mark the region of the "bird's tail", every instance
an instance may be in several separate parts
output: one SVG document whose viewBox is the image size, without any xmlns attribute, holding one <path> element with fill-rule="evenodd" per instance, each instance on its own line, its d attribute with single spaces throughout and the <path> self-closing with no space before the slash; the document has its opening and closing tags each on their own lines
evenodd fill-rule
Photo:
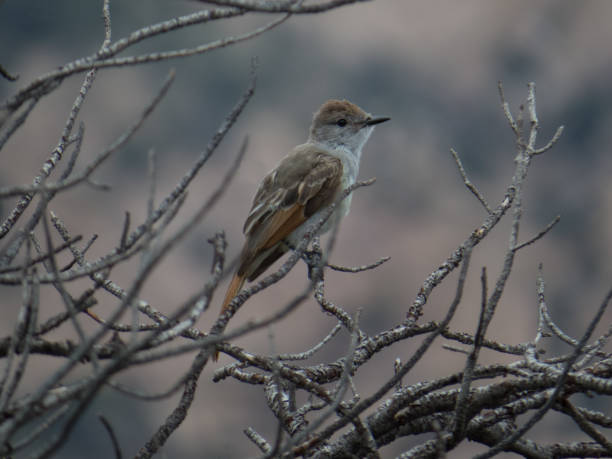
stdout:
<svg viewBox="0 0 612 459">
<path fill-rule="evenodd" d="M 220 316 L 224 314 L 227 310 L 231 302 L 236 295 L 241 289 L 246 279 L 246 275 L 239 275 L 237 272 L 233 277 L 230 283 L 224 299 L 220 313 Z M 213 354 L 213 361 L 217 361 L 219 356 L 218 350 Z"/>
</svg>

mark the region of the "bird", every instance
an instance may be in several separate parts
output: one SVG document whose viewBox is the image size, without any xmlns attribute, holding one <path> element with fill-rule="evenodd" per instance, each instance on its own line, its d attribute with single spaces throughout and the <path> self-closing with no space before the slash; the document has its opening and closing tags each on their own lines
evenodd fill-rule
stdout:
<svg viewBox="0 0 612 459">
<path fill-rule="evenodd" d="M 374 117 L 350 101 L 333 99 L 325 102 L 314 114 L 307 142 L 297 146 L 271 171 L 261 181 L 254 197 L 250 211 L 244 224 L 243 231 L 246 239 L 240 255 L 237 269 L 230 283 L 222 304 L 220 316 L 226 312 L 231 302 L 247 281 L 252 282 L 288 250 L 297 246 L 312 223 L 319 221 L 321 213 L 340 196 L 345 189 L 356 182 L 362 150 L 377 124 L 389 121 L 390 117 Z M 335 227 L 349 211 L 352 196 L 350 195 L 339 203 L 332 214 L 317 233 L 322 234 Z"/>
</svg>

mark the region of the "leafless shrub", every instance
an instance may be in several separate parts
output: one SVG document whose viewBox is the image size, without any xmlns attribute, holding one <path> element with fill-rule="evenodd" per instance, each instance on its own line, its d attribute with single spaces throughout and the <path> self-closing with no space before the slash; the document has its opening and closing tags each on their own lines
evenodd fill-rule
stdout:
<svg viewBox="0 0 612 459">
<path fill-rule="evenodd" d="M 202 53 L 250 39 L 278 25 L 291 15 L 323 12 L 358 0 L 333 0 L 317 3 L 295 1 L 215 0 L 215 8 L 139 29 L 126 37 L 112 42 L 109 1 L 103 2 L 105 36 L 98 52 L 67 64 L 32 81 L 0 106 L 0 150 L 17 130 L 22 129 L 40 99 L 57 89 L 67 77 L 86 74 L 57 144 L 30 184 L 0 188 L 0 199 L 18 198 L 0 225 L 0 283 L 3 289 L 21 289 L 22 303 L 11 335 L 0 339 L 0 354 L 5 364 L 0 375 L 0 453 L 4 458 L 35 446 L 35 457 L 51 457 L 66 440 L 86 409 L 104 385 L 142 400 L 156 400 L 180 393 L 178 404 L 135 455 L 145 458 L 159 451 L 189 413 L 199 379 L 216 348 L 235 360 L 215 371 L 215 382 L 230 379 L 262 387 L 261 395 L 278 421 L 276 438 L 265 438 L 248 425 L 244 432 L 265 457 L 380 457 L 380 448 L 400 438 L 429 432 L 431 436 L 404 453 L 401 457 L 442 457 L 467 439 L 490 447 L 479 458 L 491 457 L 501 451 L 511 451 L 529 457 L 611 457 L 612 443 L 599 429 L 612 427 L 611 415 L 580 406 L 574 397 L 580 394 L 611 395 L 612 362 L 603 349 L 611 331 L 597 338 L 591 336 L 612 296 L 608 292 L 587 330 L 579 338 L 571 337 L 556 324 L 546 304 L 543 268 L 538 276 L 534 302 L 540 308 L 537 334 L 531 342 L 512 345 L 485 338 L 518 253 L 546 235 L 559 219 L 525 242 L 518 240 L 523 207 L 523 185 L 534 157 L 550 151 L 562 134 L 562 127 L 544 147 L 537 146 L 538 122 L 534 83 L 528 84 L 527 101 L 514 118 L 499 84 L 503 112 L 516 139 L 515 170 L 500 202 L 491 206 L 466 174 L 457 152 L 451 152 L 466 186 L 486 211 L 486 217 L 424 281 L 403 322 L 371 336 L 360 328 L 360 312 L 352 315 L 325 297 L 325 268 L 354 273 L 376 268 L 389 258 L 355 268 L 328 264 L 313 229 L 279 269 L 241 292 L 207 333 L 194 326 L 208 307 L 224 271 L 226 240 L 221 231 L 208 240 L 213 248 L 209 280 L 169 316 L 141 296 L 142 286 L 157 266 L 214 207 L 230 183 L 248 146 L 246 139 L 218 189 L 176 228 L 168 228 L 180 212 L 191 182 L 231 128 L 255 91 L 255 68 L 247 88 L 198 159 L 161 203 L 155 204 L 155 154 L 149 154 L 151 191 L 145 220 L 134 228 L 129 213 L 125 217 L 121 239 L 113 250 L 100 257 L 87 258 L 95 236 L 84 242 L 78 228 L 69 228 L 49 206 L 58 194 L 73 192 L 77 186 L 101 187 L 93 178 L 100 165 L 132 139 L 166 94 L 175 76 L 171 72 L 138 119 L 79 172 L 74 171 L 86 128 L 76 121 L 100 67 L 134 66 Z M 231 339 L 258 330 L 284 317 L 312 295 L 324 312 L 337 318 L 337 325 L 313 348 L 296 354 L 260 355 L 233 343 Z M 462 300 L 472 253 L 503 218 L 512 221 L 501 274 L 491 283 L 484 267 L 481 274 L 481 311 L 473 335 L 451 330 L 450 323 Z M 116 56 L 142 40 L 198 24 L 254 12 L 283 15 L 251 32 L 186 49 L 122 57 Z M 251 296 L 280 281 L 301 258 L 309 265 L 310 285 L 276 313 L 226 332 L 227 322 Z M 113 377 L 130 368 L 195 352 L 190 368 L 162 393 L 150 394 L 122 386 Z M 407 362 L 397 360 L 386 381 L 373 393 L 362 396 L 353 388 L 352 377 L 384 348 L 401 345 L 415 337 L 421 343 Z M 402 380 L 426 354 L 436 339 L 448 340 L 447 348 L 466 356 L 463 371 L 405 386 Z M 544 444 L 526 434 L 551 409 L 569 417 L 591 441 Z M 456 269 L 460 270 L 454 298 L 441 322 L 420 323 L 423 310 L 432 292 Z M 56 368 L 27 396 L 17 393 L 25 372 L 36 354 L 58 357 Z M 351 337 L 344 357 L 312 366 L 306 361 L 343 330 Z M 41 285 L 52 285 L 66 309 L 44 321 L 38 319 L 46 301 L 40 295 Z M 572 346 L 569 353 L 543 358 L 537 347 L 548 336 Z M 117 267 L 135 257 L 142 259 L 137 275 L 126 285 L 112 274 Z M 479 365 L 479 353 L 485 348 L 515 359 L 510 363 Z M 115 308 L 103 319 L 94 312 L 100 295 L 113 295 Z M 101 416 L 117 458 L 124 453 L 110 421 Z M 74 330 L 78 340 L 57 340 L 51 333 L 66 324 Z M 69 251 L 72 262 L 62 267 L 58 256 Z M 93 332 L 84 330 L 79 319 L 98 324 Z M 346 190 L 345 195 L 371 183 L 371 179 Z M 67 384 L 62 382 L 78 368 L 82 371 Z M 6 69 L 0 68 L 3 78 L 16 79 Z M 520 415 L 528 415 L 526 422 L 516 422 Z M 67 163 L 61 175 L 57 165 Z"/>
</svg>

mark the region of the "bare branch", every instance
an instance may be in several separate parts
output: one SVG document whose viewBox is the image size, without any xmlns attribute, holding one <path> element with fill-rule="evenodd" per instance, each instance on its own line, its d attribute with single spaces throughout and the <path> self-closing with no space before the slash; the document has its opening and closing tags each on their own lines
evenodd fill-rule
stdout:
<svg viewBox="0 0 612 459">
<path fill-rule="evenodd" d="M 19 75 L 13 75 L 8 72 L 1 64 L 0 66 L 0 76 L 1 76 L 9 81 L 13 81 L 12 82 L 16 81 L 19 77 Z"/>
<path fill-rule="evenodd" d="M 351 418 L 358 415 L 376 402 L 387 392 L 392 388 L 409 372 L 425 353 L 430 348 L 431 344 L 443 329 L 447 327 L 455 312 L 462 298 L 464 285 L 472 247 L 468 246 L 464 254 L 462 266 L 460 273 L 455 296 L 444 319 L 434 332 L 428 335 L 423 342 L 408 361 L 382 387 L 369 397 L 361 401 L 346 413 L 342 419 L 336 421 L 309 440 L 300 445 L 296 446 L 292 451 L 293 454 L 302 454 L 313 447 L 326 439 L 349 422 Z"/>
<path fill-rule="evenodd" d="M 610 290 L 601 304 L 597 313 L 591 321 L 571 357 L 566 363 L 562 372 L 558 379 L 553 392 L 545 403 L 522 427 L 518 429 L 510 436 L 499 442 L 492 448 L 477 457 L 479 459 L 485 459 L 493 456 L 504 449 L 506 446 L 510 445 L 520 438 L 538 422 L 554 404 L 563 388 L 566 380 L 574 363 L 580 355 L 584 346 L 589 339 L 592 333 L 599 322 L 609 303 L 612 299 L 612 290 Z"/>
<path fill-rule="evenodd" d="M 111 440 L 116 459 L 120 459 L 123 457 L 119 443 L 116 435 L 112 426 L 108 420 L 102 415 L 98 415 L 99 420 L 100 420 L 108 434 Z M 104 2 L 107 3 L 109 2 Z"/>
<path fill-rule="evenodd" d="M 268 442 L 259 434 L 252 428 L 250 427 L 243 431 L 246 436 L 264 453 L 268 453 L 272 448 Z"/>
<path fill-rule="evenodd" d="M 455 161 L 463 180 L 465 185 L 468 189 L 478 200 L 489 214 L 493 213 L 485 199 L 475 185 L 468 178 L 462 163 L 459 157 L 457 152 L 451 148 L 450 151 Z"/>
<path fill-rule="evenodd" d="M 240 8 L 242 10 L 270 13 L 310 14 L 325 12 L 343 6 L 355 3 L 369 1 L 371 0 L 329 0 L 316 3 L 305 4 L 299 2 L 284 0 L 267 1 L 263 0 L 199 0 L 205 3 L 215 4 L 219 6 Z"/>
<path fill-rule="evenodd" d="M 538 155 L 543 153 L 549 150 L 550 149 L 557 143 L 561 136 L 563 132 L 564 128 L 564 126 L 559 126 L 550 141 L 544 146 L 531 152 L 532 155 Z"/>
<path fill-rule="evenodd" d="M 585 417 L 577 410 L 575 406 L 566 399 L 560 400 L 563 411 L 567 412 L 580 428 L 584 432 L 592 438 L 604 448 L 607 450 L 608 454 L 612 455 L 612 442 L 606 438 L 607 437 L 593 427 Z"/>
<path fill-rule="evenodd" d="M 507 191 L 502 201 L 475 231 L 435 270 L 426 279 L 420 288 L 418 293 L 407 314 L 407 321 L 410 323 L 416 322 L 423 314 L 423 308 L 431 292 L 438 285 L 460 264 L 467 246 L 475 246 L 482 240 L 501 219 L 510 207 L 516 194 L 516 190 L 514 186 L 510 186 Z"/>
<path fill-rule="evenodd" d="M 62 158 L 65 149 L 68 143 L 74 124 L 76 118 L 81 108 L 87 94 L 92 85 L 95 78 L 96 72 L 92 70 L 87 74 L 83 83 L 80 89 L 79 94 L 75 100 L 65 125 L 59 142 L 41 169 L 40 174 L 33 179 L 32 187 L 37 188 L 49 176 L 57 164 Z M 31 201 L 33 196 L 32 192 L 26 192 L 19 201 L 16 206 L 5 220 L 0 227 L 0 239 L 4 237 L 10 230 L 26 209 Z"/>
<path fill-rule="evenodd" d="M 508 102 L 506 100 L 503 88 L 502 82 L 500 80 L 498 83 L 498 90 L 504 114 L 512 130 L 517 137 L 520 136 L 520 132 L 519 127 L 511 114 Z"/>
<path fill-rule="evenodd" d="M 514 250 L 515 252 L 523 248 L 532 244 L 540 239 L 546 235 L 561 219 L 560 215 L 557 215 L 542 231 L 532 238 L 527 241 L 523 243 L 518 245 Z"/>
<path fill-rule="evenodd" d="M 341 272 L 351 273 L 355 273 L 362 272 L 368 270 L 374 269 L 380 266 L 392 258 L 387 256 L 386 257 L 382 257 L 377 261 L 373 263 L 356 267 L 348 267 L 327 263 L 326 266 L 333 270 Z"/>
</svg>

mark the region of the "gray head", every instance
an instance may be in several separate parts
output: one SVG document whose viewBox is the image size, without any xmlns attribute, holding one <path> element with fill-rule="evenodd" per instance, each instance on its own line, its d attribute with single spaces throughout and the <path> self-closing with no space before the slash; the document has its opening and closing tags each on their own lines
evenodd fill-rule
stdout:
<svg viewBox="0 0 612 459">
<path fill-rule="evenodd" d="M 308 142 L 322 144 L 332 149 L 342 148 L 352 152 L 358 156 L 373 130 L 374 126 L 391 118 L 385 117 L 375 118 L 354 104 L 346 100 L 327 100 L 314 115 Z"/>
</svg>

